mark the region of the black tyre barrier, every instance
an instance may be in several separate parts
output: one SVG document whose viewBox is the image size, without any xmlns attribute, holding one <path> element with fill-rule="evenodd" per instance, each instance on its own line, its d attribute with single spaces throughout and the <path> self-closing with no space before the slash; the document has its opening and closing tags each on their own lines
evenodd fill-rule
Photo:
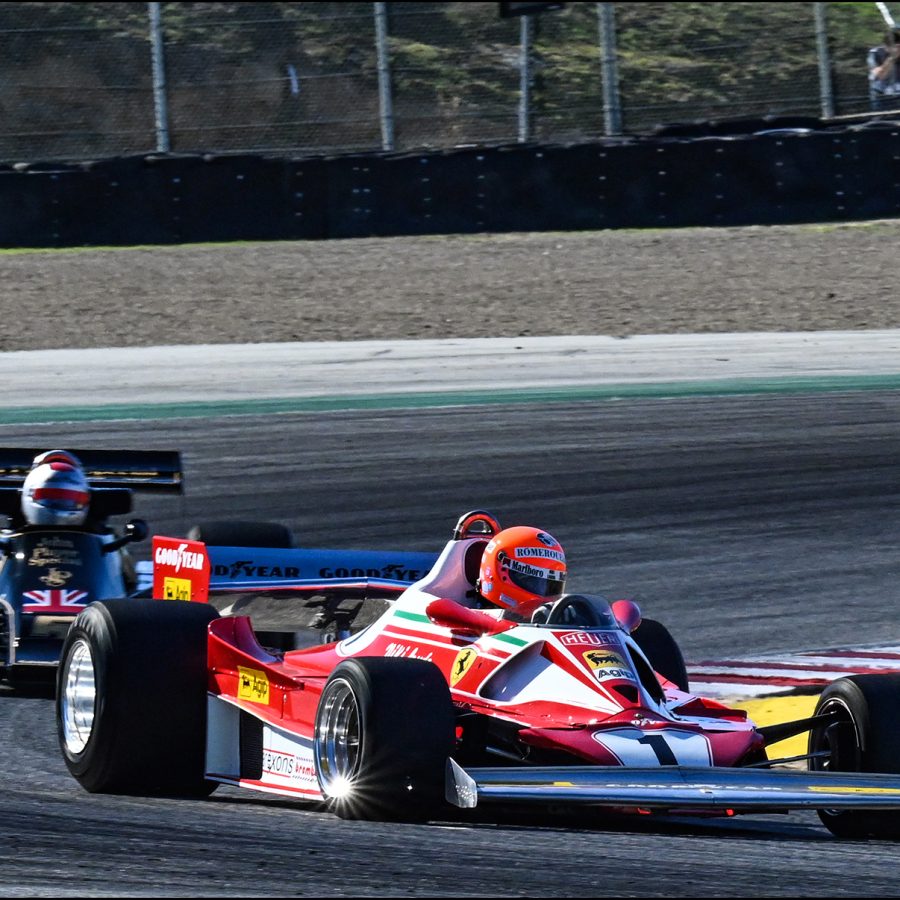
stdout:
<svg viewBox="0 0 900 900">
<path fill-rule="evenodd" d="M 402 154 L 375 153 L 327 157 L 291 158 L 215 154 L 123 157 L 86 163 L 32 163 L 0 167 L 0 247 L 157 244 L 212 241 L 314 239 L 425 234 L 798 223 L 891 217 L 900 214 L 900 125 L 881 122 L 878 128 L 769 128 L 758 134 L 680 135 L 675 127 L 653 138 L 624 138 L 579 145 L 516 145 Z M 784 124 L 760 120 L 744 125 Z"/>
</svg>

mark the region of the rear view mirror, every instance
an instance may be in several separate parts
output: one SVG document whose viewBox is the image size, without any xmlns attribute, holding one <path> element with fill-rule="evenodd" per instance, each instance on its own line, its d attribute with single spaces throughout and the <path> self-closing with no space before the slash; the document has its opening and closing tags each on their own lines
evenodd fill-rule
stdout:
<svg viewBox="0 0 900 900">
<path fill-rule="evenodd" d="M 478 610 L 468 608 L 448 598 L 441 598 L 431 602 L 426 609 L 426 613 L 429 619 L 436 624 L 448 628 L 455 633 L 463 635 L 474 636 L 497 633 L 508 630 L 514 623 L 496 618 Z"/>
<path fill-rule="evenodd" d="M 149 533 L 149 528 L 146 522 L 142 519 L 132 519 L 127 522 L 125 526 L 125 531 L 131 541 L 136 542 L 146 539 Z"/>
</svg>

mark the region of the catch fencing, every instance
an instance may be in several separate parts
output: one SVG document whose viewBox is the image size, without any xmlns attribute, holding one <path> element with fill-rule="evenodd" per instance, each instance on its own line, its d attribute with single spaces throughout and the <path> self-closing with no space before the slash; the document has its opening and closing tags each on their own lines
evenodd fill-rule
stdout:
<svg viewBox="0 0 900 900">
<path fill-rule="evenodd" d="M 869 111 L 866 52 L 881 40 L 884 24 L 875 3 L 566 3 L 562 9 L 529 16 L 501 17 L 498 2 L 101 3 L 0 3 L 0 161 L 85 160 L 150 153 L 307 155 L 444 149 L 511 144 L 572 144 L 623 134 L 651 134 L 661 126 L 710 120 L 850 116 Z"/>
</svg>

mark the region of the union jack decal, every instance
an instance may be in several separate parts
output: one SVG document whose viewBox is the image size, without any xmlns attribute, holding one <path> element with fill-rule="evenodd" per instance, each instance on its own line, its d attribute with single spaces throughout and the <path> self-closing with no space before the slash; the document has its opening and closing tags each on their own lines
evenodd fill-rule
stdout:
<svg viewBox="0 0 900 900">
<path fill-rule="evenodd" d="M 26 602 L 22 606 L 23 612 L 36 613 L 75 613 L 85 606 L 88 595 L 86 591 L 76 590 L 48 589 L 23 592 L 23 598 Z"/>
</svg>

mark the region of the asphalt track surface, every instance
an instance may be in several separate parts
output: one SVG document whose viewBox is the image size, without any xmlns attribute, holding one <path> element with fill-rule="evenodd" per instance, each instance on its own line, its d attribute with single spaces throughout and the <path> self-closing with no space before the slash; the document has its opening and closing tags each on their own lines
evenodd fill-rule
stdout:
<svg viewBox="0 0 900 900">
<path fill-rule="evenodd" d="M 667 622 L 690 659 L 900 640 L 897 451 L 900 435 L 896 391 L 764 397 L 698 397 L 498 406 L 80 424 L 66 427 L 67 445 L 179 448 L 186 467 L 186 495 L 183 499 L 139 498 L 137 510 L 158 531 L 179 534 L 198 519 L 261 518 L 284 521 L 306 545 L 434 550 L 446 540 L 459 513 L 474 506 L 490 509 L 506 522 L 530 521 L 553 532 L 568 549 L 572 589 L 635 597 L 647 614 Z M 50 699 L 8 695 L 0 702 L 0 895 L 292 896 L 900 896 L 894 844 L 846 843 L 832 838 L 812 813 L 689 822 L 510 817 L 497 822 L 453 822 L 423 826 L 344 822 L 298 803 L 228 788 L 204 802 L 89 796 L 68 776 L 56 747 Z M 59 425 L 0 427 L 0 444 L 58 442 Z"/>
<path fill-rule="evenodd" d="M 183 501 L 153 500 L 137 506 L 155 530 L 180 533 L 197 518 L 272 518 L 290 523 L 305 543 L 435 550 L 464 508 L 486 506 L 507 521 L 532 521 L 554 532 L 569 550 L 573 588 L 636 596 L 647 613 L 668 623 L 691 659 L 897 640 L 896 395 L 876 392 L 806 396 L 606 400 L 577 404 L 381 412 L 371 411 L 65 426 L 0 426 L 2 443 L 48 443 L 176 448 L 185 452 L 188 494 Z M 0 259 L 1 350 L 184 344 L 548 335 L 639 335 L 897 328 L 900 318 L 895 282 L 897 222 L 852 225 L 392 239 L 3 255 Z M 223 788 L 205 803 L 88 796 L 68 777 L 55 747 L 49 699 L 3 696 L 0 713 L 0 895 L 607 896 L 900 896 L 893 845 L 838 843 L 809 814 L 676 825 L 629 821 L 605 827 L 557 821 L 405 826 L 347 823 L 293 803 Z M 189 351 L 169 365 L 175 374 L 194 368 Z"/>
</svg>

